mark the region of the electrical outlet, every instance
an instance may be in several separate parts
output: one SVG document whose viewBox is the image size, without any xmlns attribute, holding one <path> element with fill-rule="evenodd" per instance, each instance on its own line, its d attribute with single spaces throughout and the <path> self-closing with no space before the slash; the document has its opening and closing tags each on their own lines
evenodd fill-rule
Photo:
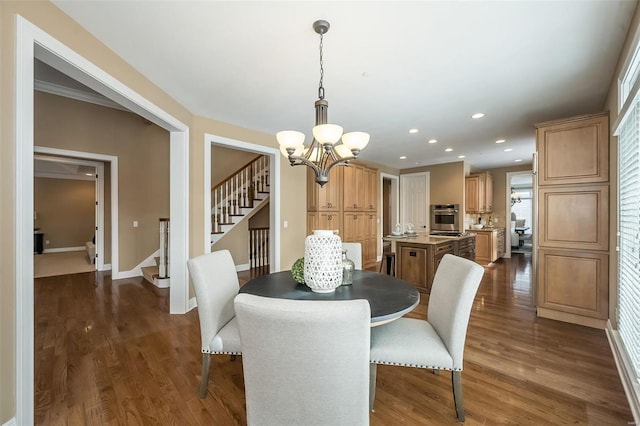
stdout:
<svg viewBox="0 0 640 426">
<path fill-rule="evenodd" d="M 136 228 L 138 227 L 138 221 L 133 221 L 133 227 Z"/>
</svg>

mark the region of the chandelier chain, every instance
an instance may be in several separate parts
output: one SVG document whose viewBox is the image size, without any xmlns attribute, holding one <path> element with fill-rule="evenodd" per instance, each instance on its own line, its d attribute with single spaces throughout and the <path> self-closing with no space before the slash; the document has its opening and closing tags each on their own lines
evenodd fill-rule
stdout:
<svg viewBox="0 0 640 426">
<path fill-rule="evenodd" d="M 324 74 L 323 61 L 323 34 L 321 31 L 320 36 L 319 53 L 320 62 L 319 60 L 320 66 L 320 76 L 318 94 L 319 99 L 323 100 L 325 96 L 324 92 L 323 81 Z"/>
</svg>

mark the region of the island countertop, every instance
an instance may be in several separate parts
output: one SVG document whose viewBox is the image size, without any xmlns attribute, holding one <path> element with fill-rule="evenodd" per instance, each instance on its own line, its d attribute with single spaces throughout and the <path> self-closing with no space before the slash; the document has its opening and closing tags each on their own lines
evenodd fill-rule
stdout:
<svg viewBox="0 0 640 426">
<path fill-rule="evenodd" d="M 382 238 L 385 241 L 389 241 L 399 243 L 410 243 L 414 244 L 435 245 L 450 241 L 458 241 L 469 238 L 474 237 L 474 235 L 470 234 L 455 237 L 453 236 L 434 236 L 426 234 L 418 234 L 415 236 L 404 236 L 398 237 L 389 235 Z"/>
</svg>

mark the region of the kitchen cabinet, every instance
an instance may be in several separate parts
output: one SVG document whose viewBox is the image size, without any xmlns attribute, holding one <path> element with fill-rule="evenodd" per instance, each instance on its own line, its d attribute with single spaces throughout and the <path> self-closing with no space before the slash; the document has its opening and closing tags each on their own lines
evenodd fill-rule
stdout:
<svg viewBox="0 0 640 426">
<path fill-rule="evenodd" d="M 471 234 L 475 235 L 476 239 L 475 250 L 475 261 L 479 263 L 488 263 L 495 262 L 504 255 L 505 249 L 505 232 L 504 228 L 489 228 L 485 229 L 468 231 Z"/>
<path fill-rule="evenodd" d="M 315 174 L 309 167 L 307 178 L 307 211 L 332 211 L 337 212 L 341 211 L 342 203 L 342 176 L 343 172 L 342 167 L 333 167 L 329 173 L 329 181 L 322 187 L 315 182 Z"/>
<path fill-rule="evenodd" d="M 435 238 L 428 236 L 419 236 L 415 238 L 401 239 L 394 240 L 397 259 L 397 273 L 398 277 L 414 285 L 419 291 L 429 293 L 439 263 L 446 254 L 452 254 L 472 260 L 475 252 L 475 239 L 473 235 L 463 237 L 441 238 Z"/>
<path fill-rule="evenodd" d="M 351 164 L 347 167 L 334 167 L 329 174 L 329 182 L 321 188 L 315 181 L 315 176 L 310 169 L 307 176 L 307 233 L 315 229 L 330 229 L 337 230 L 343 242 L 358 242 L 362 244 L 363 267 L 369 267 L 375 265 L 377 261 L 378 244 L 377 221 L 377 207 L 378 203 L 377 182 L 378 177 L 377 170 L 360 164 Z"/>
<path fill-rule="evenodd" d="M 341 235 L 342 229 L 341 217 L 339 213 L 333 212 L 307 212 L 307 235 L 311 235 L 314 230 L 331 230 L 338 231 L 338 234 Z"/>
<path fill-rule="evenodd" d="M 465 211 L 468 213 L 489 213 L 493 211 L 493 182 L 492 175 L 488 172 L 482 172 L 484 173 L 472 174 L 465 178 Z"/>
<path fill-rule="evenodd" d="M 536 125 L 537 165 L 538 176 L 537 263 L 535 267 L 537 298 L 537 314 L 542 317 L 604 329 L 608 318 L 609 234 L 609 121 L 607 113 L 574 117 Z"/>
</svg>

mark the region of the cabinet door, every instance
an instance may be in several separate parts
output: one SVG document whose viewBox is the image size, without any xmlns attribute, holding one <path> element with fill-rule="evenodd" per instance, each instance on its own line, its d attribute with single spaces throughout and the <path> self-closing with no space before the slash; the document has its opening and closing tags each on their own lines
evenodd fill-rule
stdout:
<svg viewBox="0 0 640 426">
<path fill-rule="evenodd" d="M 318 209 L 321 211 L 340 211 L 342 199 L 343 175 L 342 167 L 338 166 L 331 169 L 329 173 L 329 182 L 322 187 L 320 187 L 316 182 L 318 197 Z"/>
<path fill-rule="evenodd" d="M 344 213 L 343 218 L 343 227 L 344 231 L 342 237 L 343 241 L 356 242 L 364 239 L 365 234 L 366 222 L 364 213 L 356 212 L 352 213 Z"/>
<path fill-rule="evenodd" d="M 313 231 L 317 229 L 322 229 L 318 227 L 318 213 L 316 212 L 310 212 L 308 213 L 307 214 L 307 235 L 309 235 L 313 234 Z"/>
<path fill-rule="evenodd" d="M 475 260 L 478 262 L 490 262 L 492 247 L 491 241 L 492 237 L 492 233 L 484 232 L 479 232 L 475 234 L 475 243 L 476 241 L 475 249 Z"/>
<path fill-rule="evenodd" d="M 365 193 L 364 208 L 367 211 L 377 211 L 377 202 L 378 198 L 377 171 L 374 169 L 365 168 L 364 173 L 366 185 Z"/>
<path fill-rule="evenodd" d="M 493 182 L 492 175 L 488 171 L 485 175 L 484 191 L 485 193 L 485 201 L 484 199 L 485 206 L 483 211 L 489 213 L 493 211 Z"/>
<path fill-rule="evenodd" d="M 608 319 L 608 254 L 579 251 L 547 249 L 540 249 L 538 264 L 539 285 L 538 298 L 538 311 L 543 317 L 553 314 L 546 309 L 604 320 Z M 578 321 L 584 325 L 598 326 L 588 321 L 582 322 Z"/>
<path fill-rule="evenodd" d="M 399 259 L 399 277 L 404 280 L 425 291 L 427 290 L 427 283 L 426 264 L 427 250 L 423 248 L 405 247 L 400 247 Z"/>
<path fill-rule="evenodd" d="M 319 211 L 319 191 L 320 187 L 315 181 L 315 175 L 312 170 L 313 169 L 307 168 L 307 211 Z"/>
<path fill-rule="evenodd" d="M 465 204 L 466 212 L 472 213 L 476 213 L 480 211 L 479 198 L 479 176 L 472 176 L 465 179 Z"/>
<path fill-rule="evenodd" d="M 574 186 L 562 187 L 550 186 L 539 189 L 538 194 L 539 209 L 538 232 L 539 247 L 549 247 L 573 249 L 599 250 L 604 251 L 608 250 L 609 244 L 608 226 L 609 222 L 609 196 L 607 183 L 602 185 Z"/>
<path fill-rule="evenodd" d="M 609 178 L 609 144 L 608 137 L 609 133 L 608 114 L 583 117 L 557 122 L 539 124 L 537 130 L 538 170 L 538 182 L 539 186 L 563 184 L 608 182 Z"/>
<path fill-rule="evenodd" d="M 337 231 L 339 235 L 342 229 L 341 224 L 341 219 L 339 213 L 323 212 L 318 212 L 318 229 L 329 230 Z"/>
<path fill-rule="evenodd" d="M 364 209 L 365 188 L 364 171 L 363 166 L 351 165 L 344 168 L 343 205 L 344 211 L 358 211 Z"/>
</svg>

